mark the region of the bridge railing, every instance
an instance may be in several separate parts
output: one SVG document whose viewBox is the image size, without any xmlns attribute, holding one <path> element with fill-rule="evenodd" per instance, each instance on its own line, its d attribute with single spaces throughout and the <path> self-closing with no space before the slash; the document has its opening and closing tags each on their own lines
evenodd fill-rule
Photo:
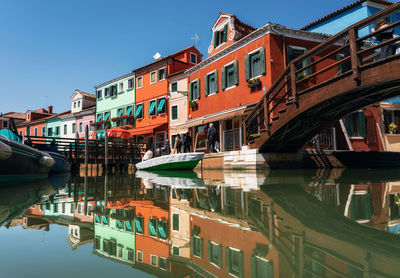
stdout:
<svg viewBox="0 0 400 278">
<path fill-rule="evenodd" d="M 299 97 L 323 86 L 342 78 L 352 75 L 356 84 L 361 85 L 361 70 L 366 67 L 371 67 L 376 63 L 382 63 L 389 60 L 394 56 L 400 56 L 400 36 L 396 36 L 400 23 L 400 3 L 397 3 L 351 26 L 305 53 L 291 62 L 246 118 L 243 125 L 245 144 L 257 138 L 261 132 L 267 132 L 270 136 L 270 128 L 279 115 L 285 112 L 287 107 L 291 105 L 300 106 Z M 389 19 L 388 25 L 380 28 L 378 24 L 381 19 Z M 390 39 L 385 38 L 389 34 Z"/>
</svg>

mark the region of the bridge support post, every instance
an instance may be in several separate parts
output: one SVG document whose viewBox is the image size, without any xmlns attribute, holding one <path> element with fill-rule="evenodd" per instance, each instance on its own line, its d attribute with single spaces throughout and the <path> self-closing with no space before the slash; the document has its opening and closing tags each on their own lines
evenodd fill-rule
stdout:
<svg viewBox="0 0 400 278">
<path fill-rule="evenodd" d="M 297 93 L 296 82 L 295 66 L 293 62 L 290 66 L 290 75 L 291 87 L 292 93 L 295 99 L 296 108 L 300 107 L 299 106 L 299 97 Z"/>
<path fill-rule="evenodd" d="M 353 27 L 351 30 L 350 28 L 348 35 L 349 39 L 349 43 L 351 60 L 353 75 L 355 81 L 356 81 L 358 87 L 361 83 L 360 64 L 360 60 L 357 54 L 358 50 L 357 41 L 357 36 L 356 31 Z"/>
</svg>

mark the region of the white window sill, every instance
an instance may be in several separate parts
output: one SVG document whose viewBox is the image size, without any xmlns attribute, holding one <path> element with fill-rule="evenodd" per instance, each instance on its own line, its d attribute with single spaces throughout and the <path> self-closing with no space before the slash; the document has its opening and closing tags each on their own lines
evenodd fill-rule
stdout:
<svg viewBox="0 0 400 278">
<path fill-rule="evenodd" d="M 213 93 L 206 96 L 207 97 L 212 96 L 217 94 L 217 92 L 215 93 Z"/>
<path fill-rule="evenodd" d="M 231 86 L 227 88 L 226 87 L 224 91 L 227 91 L 232 89 L 238 86 L 236 85 L 232 85 L 234 86 Z"/>
<path fill-rule="evenodd" d="M 353 136 L 355 137 L 349 137 L 349 139 L 362 140 L 366 139 L 364 138 L 366 137 L 357 136 Z"/>
<path fill-rule="evenodd" d="M 251 81 L 262 77 L 264 75 L 257 75 L 259 76 L 252 77 L 247 81 Z"/>
<path fill-rule="evenodd" d="M 137 87 L 137 89 L 139 89 L 143 87 L 141 86 L 142 87 Z"/>
</svg>

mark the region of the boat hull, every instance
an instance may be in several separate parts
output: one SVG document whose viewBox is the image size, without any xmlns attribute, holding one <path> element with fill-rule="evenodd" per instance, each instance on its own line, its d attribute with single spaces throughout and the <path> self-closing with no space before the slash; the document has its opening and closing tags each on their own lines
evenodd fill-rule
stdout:
<svg viewBox="0 0 400 278">
<path fill-rule="evenodd" d="M 54 159 L 55 163 L 51 169 L 50 168 L 50 173 L 57 173 L 55 174 L 62 173 L 66 173 L 71 171 L 71 165 L 68 161 L 66 157 L 61 154 L 53 152 L 46 152 Z"/>
<path fill-rule="evenodd" d="M 193 170 L 199 162 L 204 157 L 204 153 L 184 153 L 182 154 L 175 154 L 158 157 L 147 160 L 136 164 L 135 167 L 141 170 Z"/>
<path fill-rule="evenodd" d="M 400 168 L 400 152 L 382 151 L 335 151 L 332 153 L 346 168 Z"/>
</svg>

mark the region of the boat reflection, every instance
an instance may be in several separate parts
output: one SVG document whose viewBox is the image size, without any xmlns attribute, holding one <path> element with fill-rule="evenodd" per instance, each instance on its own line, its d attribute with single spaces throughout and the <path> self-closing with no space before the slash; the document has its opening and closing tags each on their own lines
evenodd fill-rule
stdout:
<svg viewBox="0 0 400 278">
<path fill-rule="evenodd" d="M 75 177 L 68 182 L 67 186 L 28 210 L 24 218 L 28 218 L 25 227 L 49 229 L 48 224 L 69 225 L 67 240 L 73 249 L 83 244 L 93 241 L 93 253 L 103 258 L 118 262 L 157 276 L 191 277 L 395 277 L 400 271 L 400 242 L 397 233 L 400 221 L 399 210 L 400 177 L 396 172 L 368 171 L 345 171 L 336 169 L 331 171 L 275 171 L 265 172 L 205 171 L 182 176 L 138 172 L 136 176 L 126 175 Z"/>
</svg>

